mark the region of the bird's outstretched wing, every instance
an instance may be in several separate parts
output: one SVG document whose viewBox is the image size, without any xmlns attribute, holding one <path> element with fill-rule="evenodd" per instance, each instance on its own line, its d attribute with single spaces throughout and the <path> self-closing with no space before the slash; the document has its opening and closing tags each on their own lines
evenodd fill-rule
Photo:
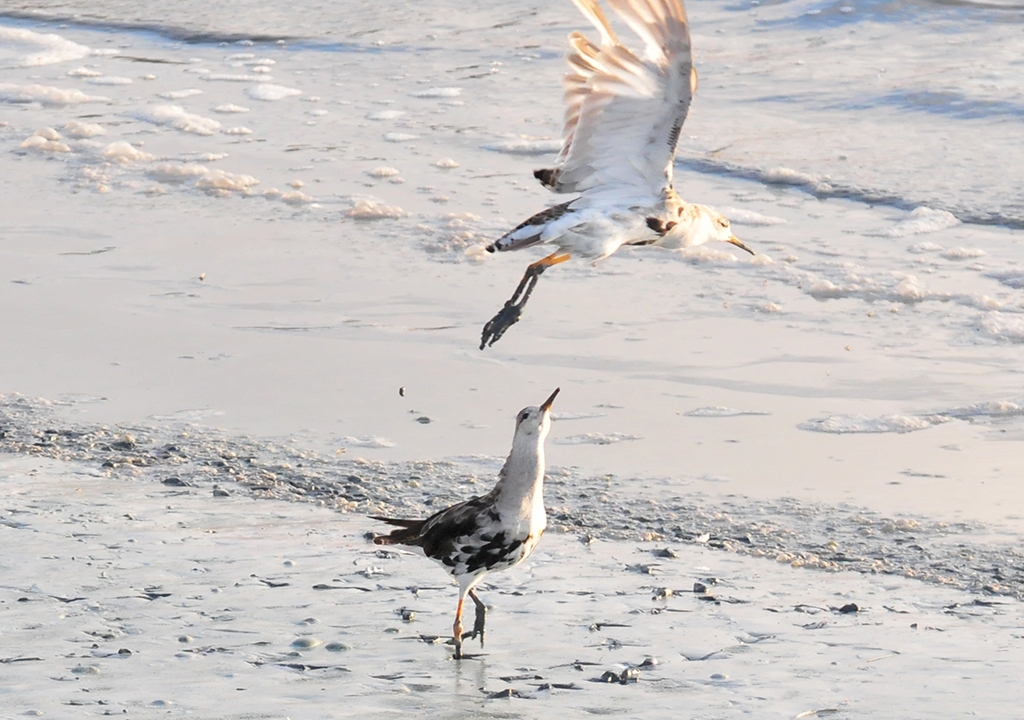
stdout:
<svg viewBox="0 0 1024 720">
<path fill-rule="evenodd" d="M 640 56 L 619 42 L 597 0 L 573 0 L 582 13 L 594 24 L 602 38 L 598 46 L 576 31 L 569 36 L 571 71 L 565 77 L 565 117 L 562 149 L 555 167 L 536 171 L 535 176 L 554 192 L 582 192 L 586 198 L 610 193 L 620 201 L 652 202 L 671 181 L 675 147 L 696 86 L 687 18 L 681 0 L 609 0 L 611 7 L 645 44 Z"/>
</svg>

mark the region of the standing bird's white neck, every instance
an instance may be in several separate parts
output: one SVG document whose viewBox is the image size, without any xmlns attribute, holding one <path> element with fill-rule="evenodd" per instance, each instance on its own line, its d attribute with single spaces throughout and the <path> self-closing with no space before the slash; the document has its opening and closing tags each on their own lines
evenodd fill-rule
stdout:
<svg viewBox="0 0 1024 720">
<path fill-rule="evenodd" d="M 518 415 L 512 449 L 499 474 L 499 480 L 494 489 L 494 505 L 503 520 L 513 522 L 517 519 L 529 525 L 531 529 L 543 529 L 546 523 L 543 501 L 543 483 L 545 472 L 544 443 L 550 429 L 550 407 L 558 390 L 541 406 L 524 408 Z"/>
</svg>

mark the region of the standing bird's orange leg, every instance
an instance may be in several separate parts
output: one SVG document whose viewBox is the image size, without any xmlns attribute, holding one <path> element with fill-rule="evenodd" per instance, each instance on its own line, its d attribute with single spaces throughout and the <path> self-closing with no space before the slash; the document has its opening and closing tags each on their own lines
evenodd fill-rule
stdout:
<svg viewBox="0 0 1024 720">
<path fill-rule="evenodd" d="M 462 650 L 462 645 L 463 627 L 461 622 L 465 595 L 460 592 L 455 619 L 453 626 L 453 635 L 455 646 L 455 652 L 454 659 L 463 659 Z"/>
<path fill-rule="evenodd" d="M 570 257 L 569 253 L 560 254 L 556 252 L 529 265 L 523 277 L 512 296 L 503 307 L 483 328 L 481 339 L 480 350 L 492 345 L 499 340 L 508 328 L 520 319 L 524 306 L 532 293 L 539 277 L 548 267 L 567 261 Z"/>
</svg>

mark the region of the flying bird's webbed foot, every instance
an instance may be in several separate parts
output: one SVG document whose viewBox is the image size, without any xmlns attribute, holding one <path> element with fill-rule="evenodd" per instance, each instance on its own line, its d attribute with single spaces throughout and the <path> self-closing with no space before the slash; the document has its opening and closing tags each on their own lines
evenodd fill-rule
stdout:
<svg viewBox="0 0 1024 720">
<path fill-rule="evenodd" d="M 556 252 L 528 266 L 527 270 L 512 296 L 504 305 L 502 309 L 484 326 L 481 337 L 480 349 L 490 346 L 499 340 L 507 330 L 520 319 L 524 308 L 537 283 L 539 276 L 549 267 L 570 259 L 569 254 L 560 254 Z"/>
</svg>

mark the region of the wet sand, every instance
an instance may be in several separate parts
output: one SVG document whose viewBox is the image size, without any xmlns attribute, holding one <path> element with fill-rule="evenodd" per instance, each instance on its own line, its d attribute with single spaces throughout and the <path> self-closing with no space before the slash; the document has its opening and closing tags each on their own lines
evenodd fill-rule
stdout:
<svg viewBox="0 0 1024 720">
<path fill-rule="evenodd" d="M 1016 601 L 975 595 L 888 575 L 812 571 L 692 544 L 591 540 L 549 532 L 529 561 L 510 571 L 489 576 L 480 591 L 489 609 L 486 647 L 467 640 L 472 659 L 454 662 L 444 636 L 451 624 L 457 590 L 437 565 L 411 553 L 382 553 L 364 538 L 376 526 L 364 517 L 340 514 L 311 504 L 251 499 L 240 486 L 173 487 L 142 479 L 112 478 L 80 464 L 7 456 L 0 464 L 6 480 L 0 519 L 0 621 L 4 640 L 0 660 L 4 717 L 126 714 L 130 717 L 277 718 L 385 717 L 400 711 L 430 717 L 584 717 L 603 714 L 636 717 L 794 717 L 921 718 L 965 716 L 1010 717 L 1024 698 L 1018 679 L 1024 656 L 1024 614 Z"/>
</svg>

